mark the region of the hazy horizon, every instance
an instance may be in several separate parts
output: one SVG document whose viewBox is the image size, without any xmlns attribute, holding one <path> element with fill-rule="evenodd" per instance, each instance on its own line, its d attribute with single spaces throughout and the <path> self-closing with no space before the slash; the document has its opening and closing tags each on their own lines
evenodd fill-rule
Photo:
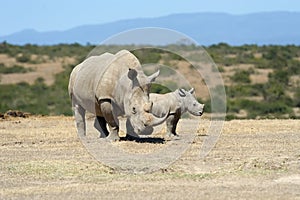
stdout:
<svg viewBox="0 0 300 200">
<path fill-rule="evenodd" d="M 2 2 L 2 10 L 0 13 L 0 20 L 1 26 L 0 36 L 9 35 L 27 29 L 32 29 L 40 32 L 53 31 L 64 31 L 75 27 L 84 25 L 103 24 L 123 20 L 141 18 L 155 18 L 174 14 L 189 13 L 201 13 L 205 12 L 224 13 L 235 15 L 247 14 L 261 12 L 285 11 L 292 12 L 300 12 L 300 1 L 295 0 L 277 1 L 266 0 L 266 1 L 253 0 L 248 2 L 235 0 L 224 1 L 218 0 L 205 1 L 193 0 L 188 0 L 184 2 L 180 1 L 161 1 L 157 0 L 149 1 L 140 1 L 136 0 L 122 1 L 113 0 L 107 1 L 87 0 L 83 2 L 63 1 L 56 0 L 50 1 L 40 0 L 34 0 L 22 1 L 13 0 Z"/>
</svg>

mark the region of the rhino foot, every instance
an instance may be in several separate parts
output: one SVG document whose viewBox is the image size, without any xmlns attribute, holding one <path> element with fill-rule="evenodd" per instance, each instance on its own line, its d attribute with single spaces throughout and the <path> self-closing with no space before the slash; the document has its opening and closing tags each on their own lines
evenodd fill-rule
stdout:
<svg viewBox="0 0 300 200">
<path fill-rule="evenodd" d="M 114 134 L 110 133 L 106 138 L 106 140 L 110 141 L 111 142 L 115 142 L 120 140 L 120 136 L 119 138 L 118 134 Z"/>
<path fill-rule="evenodd" d="M 166 133 L 165 140 L 168 141 L 175 140 L 179 140 L 180 138 L 180 137 L 177 133 L 173 133 L 170 132 Z"/>
</svg>

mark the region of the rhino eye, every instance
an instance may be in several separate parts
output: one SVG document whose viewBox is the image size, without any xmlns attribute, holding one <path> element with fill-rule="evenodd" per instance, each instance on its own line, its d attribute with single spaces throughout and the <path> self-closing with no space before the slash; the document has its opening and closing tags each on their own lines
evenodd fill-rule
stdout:
<svg viewBox="0 0 300 200">
<path fill-rule="evenodd" d="M 134 106 L 132 109 L 132 114 L 136 114 L 136 108 Z"/>
<path fill-rule="evenodd" d="M 196 106 L 196 102 L 195 103 L 194 101 L 193 106 Z"/>
</svg>

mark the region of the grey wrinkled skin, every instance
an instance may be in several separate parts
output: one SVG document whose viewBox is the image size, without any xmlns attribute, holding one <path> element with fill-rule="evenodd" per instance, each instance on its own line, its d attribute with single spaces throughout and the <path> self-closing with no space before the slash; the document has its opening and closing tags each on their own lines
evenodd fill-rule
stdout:
<svg viewBox="0 0 300 200">
<path fill-rule="evenodd" d="M 150 99 L 153 103 L 152 111 L 151 112 L 158 117 L 165 116 L 167 113 L 168 117 L 166 118 L 167 132 L 167 136 L 178 136 L 176 132 L 176 128 L 179 120 L 184 112 L 188 112 L 195 116 L 201 116 L 203 113 L 204 105 L 198 102 L 194 95 L 194 89 L 192 88 L 191 90 L 187 91 L 183 89 L 178 89 L 173 92 L 165 94 L 150 93 Z M 147 127 L 147 128 L 143 133 L 151 131 L 151 127 Z"/>
<path fill-rule="evenodd" d="M 78 134 L 82 136 L 86 135 L 86 131 L 85 112 L 87 111 L 96 115 L 95 123 L 95 127 L 100 131 L 101 135 L 112 141 L 119 140 L 118 132 L 119 128 L 118 116 L 125 116 L 132 126 L 135 132 L 139 133 L 145 129 L 145 127 L 161 123 L 165 118 L 159 118 L 150 113 L 152 103 L 149 99 L 149 91 L 150 85 L 155 79 L 159 75 L 159 71 L 149 76 L 145 75 L 142 70 L 141 65 L 138 60 L 133 54 L 126 50 L 122 50 L 115 54 L 105 53 L 99 56 L 92 56 L 88 58 L 74 68 L 70 75 L 68 90 L 72 103 Z M 107 123 L 110 130 L 107 130 Z"/>
</svg>

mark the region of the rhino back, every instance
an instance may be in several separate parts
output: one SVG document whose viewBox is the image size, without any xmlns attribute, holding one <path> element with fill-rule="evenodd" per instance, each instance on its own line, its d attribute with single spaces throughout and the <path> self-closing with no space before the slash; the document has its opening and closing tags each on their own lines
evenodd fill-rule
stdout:
<svg viewBox="0 0 300 200">
<path fill-rule="evenodd" d="M 112 60 L 114 56 L 111 54 L 106 53 L 99 56 L 93 56 L 88 58 L 80 64 L 74 68 L 73 72 L 72 72 L 71 76 L 73 76 L 75 80 L 73 80 L 73 94 L 79 102 L 80 100 L 82 105 L 88 100 L 90 100 L 94 101 L 95 99 L 95 82 L 100 81 L 99 78 L 100 79 L 104 72 L 107 67 L 107 63 L 108 63 Z"/>
<path fill-rule="evenodd" d="M 152 112 L 153 114 L 160 117 L 165 115 L 167 113 L 173 114 L 177 111 L 176 110 L 180 108 L 179 103 L 175 95 L 174 95 L 172 91 L 171 93 L 163 94 L 150 93 L 149 98 L 150 96 L 150 99 L 153 103 Z"/>
<path fill-rule="evenodd" d="M 140 64 L 138 60 L 133 54 L 126 50 L 120 50 L 108 64 L 102 73 L 102 76 L 95 82 L 94 91 L 97 98 L 98 99 L 114 99 L 114 94 L 116 87 L 120 80 L 122 76 L 127 75 L 129 68 L 131 69 L 135 69 L 139 71 L 143 70 L 142 69 Z M 129 84 L 129 82 L 125 82 L 123 83 L 119 83 L 122 84 Z M 126 80 L 129 81 L 129 79 Z"/>
<path fill-rule="evenodd" d="M 77 73 L 81 67 L 81 64 L 78 64 L 78 65 L 74 67 L 70 75 L 68 87 L 69 96 L 71 97 L 73 92 L 74 86 L 75 83 L 74 83 L 76 79 Z"/>
</svg>

